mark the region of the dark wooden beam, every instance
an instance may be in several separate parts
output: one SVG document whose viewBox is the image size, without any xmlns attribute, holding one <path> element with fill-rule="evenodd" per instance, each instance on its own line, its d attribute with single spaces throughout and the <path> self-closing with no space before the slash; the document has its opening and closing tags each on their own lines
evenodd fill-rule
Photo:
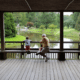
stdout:
<svg viewBox="0 0 80 80">
<path fill-rule="evenodd" d="M 63 50 L 63 12 L 61 10 L 60 15 L 60 50 Z"/>
<path fill-rule="evenodd" d="M 4 23 L 3 12 L 0 12 L 0 23 L 1 35 L 1 50 L 5 50 L 5 40 L 4 37 L 5 39 L 4 32 Z M 0 55 L 0 59 L 4 60 L 5 58 L 6 60 L 6 53 L 1 53 Z"/>
<path fill-rule="evenodd" d="M 3 12 L 0 12 L 0 21 L 1 33 L 1 50 L 4 50 L 6 48 L 4 46 L 5 42 L 4 37 L 5 39 L 4 34 L 4 23 L 3 16 Z"/>
<path fill-rule="evenodd" d="M 63 51 L 63 11 L 60 11 L 60 51 Z M 58 60 L 63 61 L 65 60 L 65 53 L 60 53 L 62 52 L 58 53 Z"/>
</svg>

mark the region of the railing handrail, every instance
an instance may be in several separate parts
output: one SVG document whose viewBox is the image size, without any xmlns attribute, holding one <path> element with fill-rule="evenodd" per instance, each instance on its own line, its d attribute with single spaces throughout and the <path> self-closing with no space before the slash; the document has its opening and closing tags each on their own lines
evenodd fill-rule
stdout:
<svg viewBox="0 0 80 80">
<path fill-rule="evenodd" d="M 25 43 L 25 41 L 5 41 L 5 43 Z M 80 43 L 80 41 L 65 41 L 62 43 Z M 60 43 L 60 41 L 50 41 L 50 43 Z M 40 41 L 31 41 L 31 43 L 40 43 Z M 0 42 L 1 44 L 1 40 Z"/>
</svg>

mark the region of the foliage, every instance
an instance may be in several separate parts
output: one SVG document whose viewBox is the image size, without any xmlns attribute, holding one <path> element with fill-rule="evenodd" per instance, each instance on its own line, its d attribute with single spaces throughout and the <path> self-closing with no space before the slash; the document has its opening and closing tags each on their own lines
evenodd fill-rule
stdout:
<svg viewBox="0 0 80 80">
<path fill-rule="evenodd" d="M 14 12 L 12 13 L 13 15 L 14 21 L 16 25 L 19 24 L 22 26 L 26 26 L 27 21 L 28 22 L 32 22 L 35 24 L 33 25 L 37 27 L 35 28 L 39 28 L 41 24 L 42 25 L 45 25 L 46 30 L 47 29 L 49 24 L 54 24 L 58 26 L 59 28 L 60 22 L 60 14 L 55 12 Z"/>
<path fill-rule="evenodd" d="M 75 27 L 76 30 L 80 31 L 80 12 L 78 18 L 79 19 L 77 19 Z"/>
<path fill-rule="evenodd" d="M 74 28 L 74 23 L 75 25 L 73 18 L 72 20 L 72 15 L 68 16 L 70 15 L 64 15 L 64 27 L 67 26 L 69 28 L 70 27 Z"/>
<path fill-rule="evenodd" d="M 34 25 L 33 22 L 27 22 L 27 26 L 29 26 L 30 27 Z"/>
<path fill-rule="evenodd" d="M 14 20 L 12 14 L 13 13 L 4 13 L 4 19 L 5 31 L 5 37 L 15 37 L 17 32 L 15 26 Z"/>
<path fill-rule="evenodd" d="M 58 14 L 60 13 L 56 14 L 55 23 L 53 24 L 57 25 L 57 28 L 60 28 L 60 14 Z"/>
<path fill-rule="evenodd" d="M 45 25 L 41 25 L 40 28 L 40 29 L 44 29 L 45 27 Z"/>
<path fill-rule="evenodd" d="M 51 12 L 46 12 L 42 13 L 42 14 L 40 18 L 41 20 L 41 24 L 45 25 L 46 30 L 47 29 L 49 24 L 54 23 L 55 23 L 55 14 Z"/>
<path fill-rule="evenodd" d="M 50 29 L 56 29 L 57 27 L 57 25 L 51 24 L 49 26 Z"/>
<path fill-rule="evenodd" d="M 0 31 L 0 38 L 1 36 L 1 29 Z"/>
</svg>

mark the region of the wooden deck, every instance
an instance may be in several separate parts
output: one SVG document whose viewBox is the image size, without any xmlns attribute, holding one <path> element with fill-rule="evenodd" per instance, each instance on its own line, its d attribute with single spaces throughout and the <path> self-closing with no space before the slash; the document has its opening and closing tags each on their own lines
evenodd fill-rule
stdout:
<svg viewBox="0 0 80 80">
<path fill-rule="evenodd" d="M 8 59 L 6 60 L 0 60 L 0 80 L 80 80 L 80 60 L 70 60 L 62 61 L 54 60 L 50 60 L 47 62 L 43 61 L 45 60 L 35 59 Z"/>
</svg>

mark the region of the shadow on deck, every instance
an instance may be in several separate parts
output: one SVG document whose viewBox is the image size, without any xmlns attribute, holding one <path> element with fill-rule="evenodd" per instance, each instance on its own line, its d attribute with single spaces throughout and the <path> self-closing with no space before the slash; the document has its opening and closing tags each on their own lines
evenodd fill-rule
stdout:
<svg viewBox="0 0 80 80">
<path fill-rule="evenodd" d="M 0 80 L 80 80 L 80 61 L 78 60 L 70 60 L 62 61 L 54 60 L 50 60 L 47 62 L 43 61 L 45 60 L 35 59 L 9 59 L 5 60 L 0 60 Z"/>
</svg>

